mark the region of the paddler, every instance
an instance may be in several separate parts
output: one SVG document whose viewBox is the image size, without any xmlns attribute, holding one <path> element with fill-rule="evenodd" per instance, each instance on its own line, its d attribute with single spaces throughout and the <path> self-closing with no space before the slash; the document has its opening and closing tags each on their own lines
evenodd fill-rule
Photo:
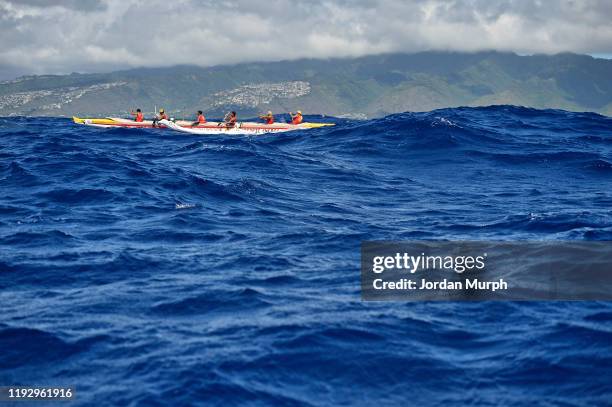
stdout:
<svg viewBox="0 0 612 407">
<path fill-rule="evenodd" d="M 298 110 L 295 115 L 291 112 L 289 113 L 291 117 L 291 124 L 297 125 L 302 123 L 303 120 L 302 113 L 300 110 Z"/>
<path fill-rule="evenodd" d="M 274 117 L 271 111 L 267 111 L 269 112 L 265 115 L 263 115 L 259 116 L 259 118 L 264 120 L 266 124 L 270 125 L 273 124 L 274 124 Z"/>
<path fill-rule="evenodd" d="M 226 126 L 226 127 L 230 128 L 235 127 L 237 120 L 237 115 L 235 111 L 231 111 L 226 114 L 224 118 L 224 122 Z"/>
<path fill-rule="evenodd" d="M 163 120 L 161 119 L 168 120 L 168 116 L 165 113 L 164 109 L 163 108 L 159 110 L 159 115 L 158 113 L 154 119 L 152 124 L 154 128 L 155 127 L 158 125 L 158 121 Z"/>
<path fill-rule="evenodd" d="M 206 122 L 205 116 L 204 116 L 202 111 L 198 109 L 197 114 L 196 122 L 192 123 L 192 127 L 199 126 L 197 125 L 205 124 Z"/>
<path fill-rule="evenodd" d="M 144 116 L 142 112 L 141 113 L 141 109 L 138 108 L 137 107 L 136 112 L 132 111 L 129 113 L 133 116 L 135 116 L 134 122 L 143 122 L 144 120 Z"/>
</svg>

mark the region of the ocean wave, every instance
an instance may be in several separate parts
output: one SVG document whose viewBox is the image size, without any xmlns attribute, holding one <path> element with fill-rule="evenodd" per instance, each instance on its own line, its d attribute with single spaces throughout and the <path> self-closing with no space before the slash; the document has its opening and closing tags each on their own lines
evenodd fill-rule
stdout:
<svg viewBox="0 0 612 407">
<path fill-rule="evenodd" d="M 104 339 L 101 337 L 96 337 L 70 342 L 66 341 L 51 333 L 43 330 L 28 328 L 0 326 L 0 347 L 4 350 L 0 354 L 0 365 L 5 369 L 12 369 L 25 366 L 38 366 L 55 363 L 68 360 L 72 356 L 81 352 L 86 352 L 88 348 L 96 342 Z"/>
<path fill-rule="evenodd" d="M 333 127 L 251 137 L 185 136 L 164 130 L 87 128 L 59 118 L 7 118 L 0 120 L 0 277 L 2 316 L 0 331 L 0 379 L 6 383 L 44 384 L 54 382 L 77 384 L 77 405 L 107 404 L 120 405 L 241 405 L 396 405 L 400 404 L 489 406 L 537 404 L 545 395 L 551 404 L 604 405 L 609 399 L 610 303 L 362 303 L 359 288 L 360 245 L 363 240 L 612 240 L 612 119 L 601 115 L 508 106 L 492 106 L 397 114 L 370 120 L 338 119 Z"/>
</svg>

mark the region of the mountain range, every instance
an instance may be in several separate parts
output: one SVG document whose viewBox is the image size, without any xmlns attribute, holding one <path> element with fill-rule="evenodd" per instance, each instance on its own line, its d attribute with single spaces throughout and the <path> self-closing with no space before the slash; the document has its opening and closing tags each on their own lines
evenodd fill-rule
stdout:
<svg viewBox="0 0 612 407">
<path fill-rule="evenodd" d="M 573 111 L 592 111 L 612 116 L 612 60 L 600 59 L 585 55 L 569 54 L 521 56 L 513 53 L 491 52 L 464 53 L 446 52 L 424 52 L 413 54 L 385 54 L 353 58 L 313 59 L 204 67 L 184 65 L 160 68 L 138 68 L 107 73 L 25 76 L 0 83 L 0 116 L 125 116 L 129 110 L 139 107 L 150 116 L 156 108 L 164 107 L 174 117 L 190 117 L 199 108 L 211 117 L 218 117 L 228 110 L 237 110 L 242 115 L 251 116 L 265 111 L 284 112 L 301 109 L 306 114 L 323 114 L 343 117 L 366 118 L 406 111 L 425 111 L 445 107 L 508 104 L 542 108 L 555 108 Z"/>
</svg>

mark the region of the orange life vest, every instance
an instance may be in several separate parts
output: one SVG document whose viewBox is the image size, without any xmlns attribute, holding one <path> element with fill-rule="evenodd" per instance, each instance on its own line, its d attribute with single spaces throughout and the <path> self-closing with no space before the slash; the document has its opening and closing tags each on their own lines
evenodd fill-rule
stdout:
<svg viewBox="0 0 612 407">
<path fill-rule="evenodd" d="M 201 124 L 206 123 L 206 120 L 203 114 L 199 114 L 197 118 L 197 122 Z"/>
<path fill-rule="evenodd" d="M 266 124 L 273 124 L 274 122 L 274 117 L 272 116 L 266 116 L 265 118 Z"/>
<path fill-rule="evenodd" d="M 295 115 L 292 119 L 292 124 L 297 125 L 302 123 L 303 119 L 302 115 Z"/>
<path fill-rule="evenodd" d="M 135 120 L 137 122 L 142 122 L 144 121 L 144 117 L 142 112 L 138 112 L 136 115 Z"/>
</svg>

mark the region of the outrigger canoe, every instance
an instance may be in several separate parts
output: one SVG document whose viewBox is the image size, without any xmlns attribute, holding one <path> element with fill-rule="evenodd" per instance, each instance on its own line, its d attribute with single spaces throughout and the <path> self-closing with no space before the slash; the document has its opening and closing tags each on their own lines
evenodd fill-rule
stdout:
<svg viewBox="0 0 612 407">
<path fill-rule="evenodd" d="M 166 120 L 162 120 L 159 122 L 168 128 L 179 132 L 200 135 L 222 134 L 233 135 L 256 134 L 276 133 L 317 128 L 334 125 L 334 123 L 313 123 L 307 122 L 297 125 L 282 123 L 267 124 L 252 122 L 237 122 L 234 127 L 229 127 L 224 123 L 209 122 L 195 127 L 181 125 L 179 122 L 174 122 Z"/>
<path fill-rule="evenodd" d="M 275 133 L 316 128 L 327 126 L 333 126 L 333 123 L 315 123 L 307 122 L 296 125 L 284 123 L 267 124 L 252 122 L 239 122 L 233 127 L 228 127 L 225 123 L 219 122 L 209 122 L 192 127 L 193 121 L 177 121 L 161 120 L 157 123 L 159 128 L 168 128 L 179 132 L 202 135 L 219 134 L 234 135 Z M 150 120 L 146 120 L 142 122 L 137 122 L 133 120 L 113 117 L 101 118 L 83 118 L 73 117 L 74 123 L 89 126 L 105 128 L 152 128 L 154 123 Z"/>
</svg>

